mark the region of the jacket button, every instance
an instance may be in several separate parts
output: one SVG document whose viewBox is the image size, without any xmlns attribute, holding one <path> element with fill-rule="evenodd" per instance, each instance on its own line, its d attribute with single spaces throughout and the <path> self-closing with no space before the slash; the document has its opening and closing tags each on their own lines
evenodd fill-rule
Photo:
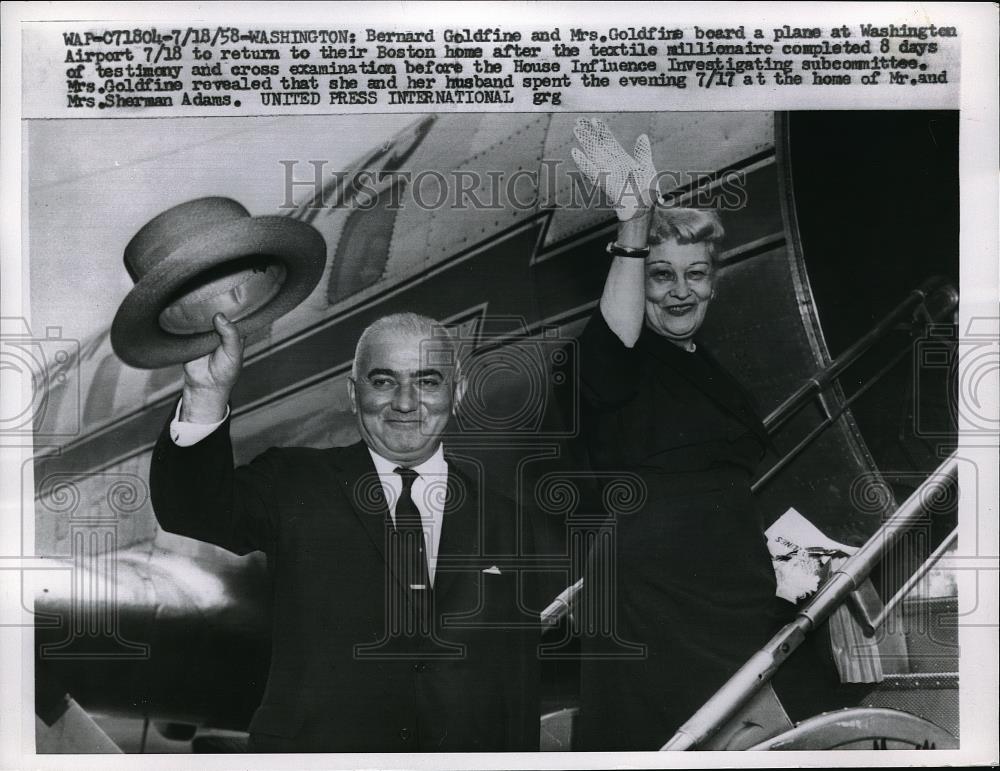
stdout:
<svg viewBox="0 0 1000 771">
<path fill-rule="evenodd" d="M 412 666 L 413 671 L 419 673 L 425 671 L 427 665 L 423 662 L 417 662 Z"/>
<path fill-rule="evenodd" d="M 399 735 L 402 741 L 407 741 L 410 736 L 410 732 L 409 728 L 405 727 L 400 730 Z"/>
</svg>

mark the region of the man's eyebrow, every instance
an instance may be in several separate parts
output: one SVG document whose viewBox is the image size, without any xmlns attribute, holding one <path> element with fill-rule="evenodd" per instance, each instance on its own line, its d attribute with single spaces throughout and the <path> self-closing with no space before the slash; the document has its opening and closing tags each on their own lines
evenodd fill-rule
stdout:
<svg viewBox="0 0 1000 771">
<path fill-rule="evenodd" d="M 420 378 L 434 376 L 444 379 L 444 375 L 440 370 L 434 369 L 423 369 L 408 373 L 411 378 Z M 371 370 L 366 374 L 366 378 L 370 378 L 378 376 L 388 376 L 399 380 L 399 374 L 395 371 L 385 368 L 376 368 Z"/>
<path fill-rule="evenodd" d="M 397 373 L 389 369 L 383 368 L 375 368 L 366 373 L 365 377 L 369 379 L 376 376 L 389 376 L 394 378 L 398 378 Z"/>
</svg>

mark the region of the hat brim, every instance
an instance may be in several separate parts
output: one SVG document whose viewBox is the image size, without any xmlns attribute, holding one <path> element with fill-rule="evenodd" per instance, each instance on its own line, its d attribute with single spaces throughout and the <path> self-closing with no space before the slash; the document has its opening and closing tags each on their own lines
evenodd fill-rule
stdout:
<svg viewBox="0 0 1000 771">
<path fill-rule="evenodd" d="M 235 324 L 243 337 L 265 327 L 300 304 L 314 289 L 324 270 L 326 259 L 326 245 L 322 236 L 310 225 L 283 216 L 264 216 L 222 223 L 187 240 L 144 275 L 121 303 L 111 327 L 111 344 L 116 353 L 125 363 L 138 368 L 152 369 L 189 361 L 209 353 L 219 345 L 219 338 L 214 330 L 192 334 L 174 334 L 163 329 L 159 322 L 160 313 L 178 290 L 197 275 L 219 264 L 251 255 L 266 255 L 282 262 L 286 269 L 286 279 L 275 297 L 254 312 L 237 320 Z"/>
</svg>

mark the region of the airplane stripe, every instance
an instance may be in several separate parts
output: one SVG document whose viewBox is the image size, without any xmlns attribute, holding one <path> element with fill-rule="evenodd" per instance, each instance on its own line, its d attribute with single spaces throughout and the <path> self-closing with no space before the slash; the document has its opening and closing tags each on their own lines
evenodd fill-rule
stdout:
<svg viewBox="0 0 1000 771">
<path fill-rule="evenodd" d="M 529 266 L 540 241 L 545 218 L 539 218 L 493 240 L 486 248 L 475 249 L 420 277 L 392 288 L 363 307 L 332 319 L 294 342 L 247 363 L 232 394 L 233 416 L 238 416 L 282 396 L 325 378 L 316 376 L 316 359 L 318 350 L 334 364 L 329 376 L 350 366 L 356 342 L 365 327 L 379 317 L 407 309 L 434 317 L 445 316 L 458 298 L 485 299 L 503 307 L 505 315 L 531 320 L 537 317 L 530 292 L 525 289 L 533 284 Z M 92 435 L 56 453 L 35 459 L 36 481 L 52 473 L 79 475 L 109 468 L 149 450 L 170 415 L 179 393 L 173 394 L 96 435 Z M 434 283 L 431 291 L 424 285 L 433 278 Z"/>
<path fill-rule="evenodd" d="M 603 249 L 611 226 L 605 225 L 571 239 L 572 249 L 561 243 L 545 249 L 541 246 L 548 220 L 546 213 L 494 237 L 488 244 L 475 246 L 378 292 L 247 360 L 233 395 L 234 417 L 247 414 L 324 380 L 344 374 L 352 362 L 355 344 L 365 326 L 380 316 L 402 310 L 413 310 L 435 317 L 446 317 L 460 300 L 487 306 L 490 313 L 521 317 L 530 328 L 553 321 L 581 307 L 580 298 L 599 297 L 609 259 Z M 50 473 L 79 475 L 106 470 L 150 450 L 163 425 L 167 422 L 179 394 L 175 392 L 49 455 L 38 456 L 35 463 L 36 480 Z M 780 246 L 783 236 L 779 207 L 766 205 L 776 189 L 776 167 L 769 163 L 746 174 L 746 188 L 753 205 L 727 215 L 727 226 L 738 239 L 738 245 L 725 253 L 726 263 L 750 258 L 764 247 Z M 319 350 L 331 365 L 317 372 L 316 357 Z"/>
</svg>

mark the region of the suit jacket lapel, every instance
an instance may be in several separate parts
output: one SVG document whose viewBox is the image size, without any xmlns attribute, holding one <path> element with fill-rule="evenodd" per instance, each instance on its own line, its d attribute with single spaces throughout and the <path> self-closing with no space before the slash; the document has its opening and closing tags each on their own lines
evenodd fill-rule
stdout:
<svg viewBox="0 0 1000 771">
<path fill-rule="evenodd" d="M 337 480 L 339 488 L 352 507 L 353 511 L 384 561 L 388 565 L 386 542 L 388 532 L 387 523 L 391 523 L 388 507 L 379 478 L 367 447 L 362 441 L 347 447 L 330 449 L 332 472 Z M 393 568 L 393 575 L 399 581 L 400 577 L 396 576 Z"/>
<path fill-rule="evenodd" d="M 453 463 L 448 461 L 448 479 L 434 588 L 435 597 L 439 599 L 450 590 L 459 575 L 468 568 L 463 557 L 473 558 L 480 553 L 480 544 L 482 503 L 479 499 L 479 486 Z M 331 469 L 341 492 L 350 503 L 354 512 L 395 579 L 402 587 L 403 581 L 388 559 L 386 540 L 391 522 L 381 483 L 367 447 L 362 441 L 350 446 L 330 449 Z"/>
<path fill-rule="evenodd" d="M 448 487 L 437 559 L 437 570 L 434 583 L 435 602 L 440 603 L 457 582 L 461 574 L 478 566 L 472 564 L 481 552 L 482 535 L 485 529 L 483 503 L 480 499 L 480 488 L 471 478 L 460 470 L 455 463 L 448 461 Z"/>
<path fill-rule="evenodd" d="M 434 585 L 435 602 L 440 602 L 456 583 L 460 575 L 477 566 L 472 564 L 480 553 L 480 543 L 485 524 L 481 520 L 483 509 L 479 486 L 449 460 L 447 489 Z M 379 478 L 366 445 L 361 441 L 352 446 L 330 449 L 331 469 L 340 489 L 395 579 L 402 586 L 402 577 L 398 575 L 387 557 L 386 539 L 388 534 L 389 512 Z"/>
</svg>

